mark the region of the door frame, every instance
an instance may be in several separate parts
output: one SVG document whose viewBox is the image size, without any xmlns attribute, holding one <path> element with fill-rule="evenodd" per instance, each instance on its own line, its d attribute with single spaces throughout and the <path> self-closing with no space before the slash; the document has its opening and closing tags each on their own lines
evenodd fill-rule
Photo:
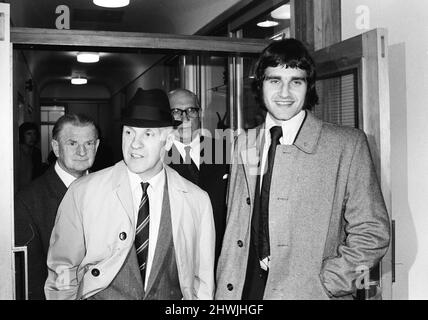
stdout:
<svg viewBox="0 0 428 320">
<path fill-rule="evenodd" d="M 12 46 L 10 42 L 10 9 L 9 4 L 0 3 L 0 73 L 2 76 L 0 78 L 0 135 L 3 139 L 2 148 L 0 155 L 0 167 L 2 171 L 0 182 L 0 253 L 0 299 L 10 300 L 14 298 L 14 285 L 15 281 L 14 272 L 14 265 L 13 242 L 14 236 L 13 217 L 14 195 L 13 166 L 13 154 L 14 150 L 13 143 L 13 108 L 12 79 Z"/>
<path fill-rule="evenodd" d="M 51 48 L 61 46 L 69 50 L 77 47 L 92 50 L 100 49 L 110 51 L 145 50 L 149 51 L 154 50 L 167 52 L 172 49 L 183 55 L 190 52 L 201 53 L 210 53 L 222 55 L 252 55 L 261 52 L 269 41 L 261 39 L 235 39 L 224 37 L 192 36 L 160 34 L 74 30 L 66 30 L 27 28 L 10 28 L 10 5 L 0 3 L 0 69 L 2 76 L 0 80 L 0 112 L 0 135 L 5 141 L 3 151 L 0 155 L 0 166 L 2 170 L 2 179 L 0 179 L 0 191 L 2 195 L 0 199 L 0 261 L 0 300 L 8 300 L 16 298 L 14 253 L 20 250 L 25 252 L 25 248 L 14 248 L 14 184 L 13 180 L 14 168 L 13 156 L 14 132 L 14 116 L 12 87 L 13 59 L 13 48 Z"/>
</svg>

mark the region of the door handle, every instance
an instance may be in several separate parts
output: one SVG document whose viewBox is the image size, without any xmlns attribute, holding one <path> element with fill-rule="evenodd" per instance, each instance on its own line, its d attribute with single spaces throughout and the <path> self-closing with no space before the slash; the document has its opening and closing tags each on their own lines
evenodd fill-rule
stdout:
<svg viewBox="0 0 428 320">
<path fill-rule="evenodd" d="M 395 281 L 395 220 L 392 220 L 391 231 L 391 259 L 392 267 L 391 265 L 392 283 L 396 282 Z"/>
</svg>

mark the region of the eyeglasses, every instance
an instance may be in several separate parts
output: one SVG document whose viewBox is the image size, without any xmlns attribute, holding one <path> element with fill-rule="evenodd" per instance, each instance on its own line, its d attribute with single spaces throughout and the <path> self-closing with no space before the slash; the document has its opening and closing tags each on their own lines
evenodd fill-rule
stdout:
<svg viewBox="0 0 428 320">
<path fill-rule="evenodd" d="M 188 108 L 184 110 L 176 108 L 172 109 L 171 112 L 172 115 L 175 120 L 179 120 L 183 119 L 183 114 L 185 113 L 187 117 L 187 118 L 191 119 L 195 118 L 199 116 L 199 108 L 191 107 Z"/>
</svg>

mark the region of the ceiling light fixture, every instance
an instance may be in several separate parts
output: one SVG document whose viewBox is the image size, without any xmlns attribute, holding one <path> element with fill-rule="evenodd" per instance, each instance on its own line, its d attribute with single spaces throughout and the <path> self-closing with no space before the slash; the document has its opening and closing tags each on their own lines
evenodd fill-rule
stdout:
<svg viewBox="0 0 428 320">
<path fill-rule="evenodd" d="M 283 20 L 290 19 L 291 17 L 291 12 L 290 5 L 288 4 L 284 4 L 271 12 L 271 17 L 275 19 Z"/>
<path fill-rule="evenodd" d="M 128 5 L 129 5 L 130 0 L 93 0 L 93 3 L 98 6 L 110 8 L 115 8 L 124 7 Z"/>
<path fill-rule="evenodd" d="M 261 22 L 257 23 L 257 26 L 262 27 L 270 27 L 277 26 L 279 23 L 275 21 L 268 20 Z"/>
<path fill-rule="evenodd" d="M 99 61 L 99 54 L 97 53 L 93 53 L 89 52 L 85 53 L 82 52 L 77 54 L 77 61 L 83 63 L 95 63 Z"/>
<path fill-rule="evenodd" d="M 78 76 L 80 77 L 72 77 L 71 79 L 71 83 L 74 85 L 82 85 L 87 84 L 87 78 L 82 77 Z"/>
</svg>

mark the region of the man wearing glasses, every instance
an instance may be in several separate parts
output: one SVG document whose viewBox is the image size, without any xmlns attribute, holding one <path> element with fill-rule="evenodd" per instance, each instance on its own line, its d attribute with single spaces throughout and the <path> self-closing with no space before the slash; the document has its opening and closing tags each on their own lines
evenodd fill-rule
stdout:
<svg viewBox="0 0 428 320">
<path fill-rule="evenodd" d="M 183 122 L 177 129 L 177 134 L 173 146 L 169 152 L 170 166 L 174 169 L 182 176 L 200 187 L 209 194 L 213 209 L 215 227 L 216 233 L 215 263 L 220 253 L 225 224 L 226 212 L 226 194 L 228 171 L 228 165 L 226 159 L 226 155 L 225 144 L 223 140 L 211 138 L 210 133 L 206 130 L 201 129 L 201 110 L 198 98 L 193 92 L 185 89 L 177 89 L 170 92 L 168 96 L 170 101 L 171 113 L 174 119 Z"/>
</svg>

